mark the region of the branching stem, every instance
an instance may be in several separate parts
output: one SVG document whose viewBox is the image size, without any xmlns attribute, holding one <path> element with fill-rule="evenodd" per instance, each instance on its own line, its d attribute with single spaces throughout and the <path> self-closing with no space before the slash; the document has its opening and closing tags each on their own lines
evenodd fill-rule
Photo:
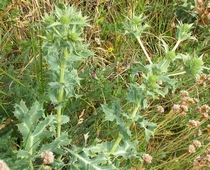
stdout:
<svg viewBox="0 0 210 170">
<path fill-rule="evenodd" d="M 140 38 L 140 36 L 136 36 L 137 39 L 143 51 L 146 56 L 146 57 L 151 65 L 152 64 L 153 64 L 144 46 Z"/>
<path fill-rule="evenodd" d="M 133 122 L 132 120 L 134 119 L 140 107 L 139 101 L 138 103 L 135 107 L 131 115 L 131 120 L 127 122 L 126 127 L 126 129 L 129 129 Z M 110 154 L 113 154 L 121 141 L 123 139 L 123 135 L 119 132 L 118 131 L 118 136 L 113 145 L 110 151 Z"/>
</svg>

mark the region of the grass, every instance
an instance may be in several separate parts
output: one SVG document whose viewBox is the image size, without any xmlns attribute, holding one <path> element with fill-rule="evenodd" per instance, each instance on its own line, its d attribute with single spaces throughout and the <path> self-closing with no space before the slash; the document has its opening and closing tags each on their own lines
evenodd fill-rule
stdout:
<svg viewBox="0 0 210 170">
<path fill-rule="evenodd" d="M 135 0 L 129 1 L 116 0 L 87 2 L 74 0 L 69 3 L 82 10 L 82 13 L 89 16 L 89 22 L 91 27 L 86 29 L 84 36 L 86 43 L 90 43 L 90 50 L 94 51 L 95 55 L 77 64 L 78 72 L 81 78 L 80 86 L 76 89 L 77 93 L 83 96 L 79 99 L 69 99 L 64 114 L 70 116 L 70 122 L 64 125 L 63 129 L 71 136 L 74 144 L 81 146 L 84 142 L 84 135 L 89 133 L 88 145 L 96 139 L 112 141 L 117 138 L 118 131 L 114 123 L 104 121 L 104 114 L 101 108 L 101 104 L 114 101 L 118 101 L 122 103 L 122 108 L 132 108 L 132 104 L 127 104 L 125 98 L 129 84 L 132 80 L 131 77 L 132 69 L 136 62 L 140 61 L 146 65 L 147 61 L 143 51 L 140 47 L 139 49 L 138 41 L 126 36 L 123 27 L 124 22 L 126 17 L 131 17 L 134 13 L 139 14 L 144 13 L 146 20 L 150 26 L 149 30 L 143 34 L 141 40 L 147 52 L 153 61 L 160 61 L 164 55 L 164 51 L 160 41 L 160 37 L 170 44 L 171 49 L 174 45 L 174 38 L 176 35 L 176 29 L 175 25 L 180 21 L 185 23 L 194 24 L 193 31 L 193 35 L 198 39 L 193 44 L 189 41 L 180 46 L 179 52 L 187 52 L 191 54 L 197 53 L 203 55 L 203 59 L 207 68 L 210 62 L 209 57 L 209 42 L 210 36 L 209 25 L 205 26 L 201 25 L 197 22 L 201 16 L 194 13 L 192 6 L 195 6 L 194 1 L 185 2 L 181 0 L 174 2 L 169 0 L 159 1 L 139 1 Z M 2 137 L 0 141 L 1 151 L 4 152 L 5 138 L 9 141 L 10 149 L 18 150 L 21 144 L 21 138 L 15 124 L 18 123 L 13 114 L 15 102 L 17 103 L 22 99 L 30 106 L 36 100 L 43 102 L 46 116 L 54 106 L 47 102 L 45 94 L 48 66 L 43 59 L 41 45 L 43 40 L 38 36 L 44 34 L 40 26 L 42 17 L 45 12 L 49 13 L 58 2 L 54 1 L 53 2 L 37 0 L 34 4 L 30 1 L 23 1 L 16 3 L 8 0 L 4 2 L 0 2 L 0 22 L 1 26 L 0 31 L 0 59 L 1 63 L 0 74 L 0 100 L 0 108 L 1 118 L 0 133 Z M 174 93 L 169 92 L 166 97 L 160 97 L 156 100 L 150 99 L 149 104 L 150 108 L 140 111 L 141 115 L 150 121 L 157 124 L 153 138 L 146 142 L 143 130 L 135 124 L 131 124 L 131 130 L 134 135 L 133 139 L 140 141 L 136 149 L 140 152 L 148 152 L 153 158 L 152 163 L 148 164 L 140 162 L 136 159 L 131 160 L 132 169 L 170 170 L 187 169 L 194 169 L 193 164 L 200 154 L 200 169 L 210 168 L 209 163 L 203 159 L 209 154 L 209 118 L 203 118 L 201 114 L 194 111 L 197 106 L 210 105 L 209 97 L 210 87 L 209 79 L 204 80 L 206 84 L 197 84 L 193 76 L 188 75 L 184 77 L 177 77 L 178 81 L 177 87 Z M 183 90 L 188 91 L 190 97 L 200 100 L 189 106 L 186 116 L 174 112 L 172 108 L 175 104 L 179 104 L 182 98 L 179 92 Z M 0 158 L 16 169 L 21 167 L 12 165 L 17 156 L 8 149 L 7 154 L 2 154 Z M 189 153 L 188 149 L 194 140 L 199 140 L 202 144 L 201 148 L 196 148 L 196 153 Z M 189 120 L 197 120 L 202 123 L 197 127 L 190 126 Z M 164 107 L 164 113 L 160 113 L 155 110 L 158 105 Z M 140 74 L 134 81 L 141 83 L 143 78 Z M 173 65 L 175 69 L 179 63 L 174 62 Z M 196 135 L 200 129 L 203 135 Z M 121 168 L 127 162 L 121 161 Z M 206 75 L 210 74 L 209 70 L 205 70 Z"/>
</svg>

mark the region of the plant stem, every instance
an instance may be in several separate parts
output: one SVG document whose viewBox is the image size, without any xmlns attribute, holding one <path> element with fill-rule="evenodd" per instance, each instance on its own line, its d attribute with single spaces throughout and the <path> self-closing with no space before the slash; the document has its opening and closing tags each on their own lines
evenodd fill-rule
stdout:
<svg viewBox="0 0 210 170">
<path fill-rule="evenodd" d="M 63 101 L 64 88 L 62 84 L 64 83 L 64 79 L 66 66 L 66 58 L 68 55 L 67 49 L 65 46 L 63 53 L 64 55 L 61 62 L 60 69 L 60 79 L 59 81 L 60 87 L 58 95 L 58 102 L 60 105 Z M 57 124 L 58 122 L 57 131 L 57 137 L 60 137 L 61 131 L 61 125 L 60 123 L 62 119 L 62 106 L 59 106 L 57 110 Z"/>
<path fill-rule="evenodd" d="M 153 64 L 145 48 L 144 47 L 144 46 L 140 38 L 140 36 L 136 36 L 137 39 L 142 49 L 148 60 L 150 64 Z"/>
<path fill-rule="evenodd" d="M 118 131 L 118 136 L 113 145 L 110 151 L 110 154 L 113 154 L 115 151 L 117 147 L 123 138 L 123 135 L 119 132 Z"/>
<path fill-rule="evenodd" d="M 113 154 L 115 151 L 117 147 L 123 138 L 123 135 L 119 132 L 118 131 L 118 136 L 113 145 L 110 151 L 110 154 Z M 135 107 L 131 115 L 131 120 L 127 122 L 126 127 L 126 128 L 130 128 L 130 127 L 133 122 L 132 120 L 135 118 L 136 114 L 140 107 L 139 101 L 138 103 Z"/>
<path fill-rule="evenodd" d="M 174 76 L 184 74 L 187 72 L 185 71 L 176 71 L 178 72 L 173 72 L 166 75 L 170 76 Z"/>
<path fill-rule="evenodd" d="M 29 165 L 31 170 L 35 169 L 33 167 L 32 160 L 30 158 Z"/>
<path fill-rule="evenodd" d="M 181 42 L 181 40 L 178 40 L 173 49 L 173 51 L 175 51 Z"/>
</svg>

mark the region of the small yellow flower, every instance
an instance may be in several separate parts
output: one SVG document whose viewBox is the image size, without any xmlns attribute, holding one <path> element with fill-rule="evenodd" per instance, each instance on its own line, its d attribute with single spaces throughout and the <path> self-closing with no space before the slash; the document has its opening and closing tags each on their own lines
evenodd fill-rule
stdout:
<svg viewBox="0 0 210 170">
<path fill-rule="evenodd" d="M 109 52 L 111 52 L 115 49 L 113 47 L 109 47 L 107 50 Z"/>
</svg>

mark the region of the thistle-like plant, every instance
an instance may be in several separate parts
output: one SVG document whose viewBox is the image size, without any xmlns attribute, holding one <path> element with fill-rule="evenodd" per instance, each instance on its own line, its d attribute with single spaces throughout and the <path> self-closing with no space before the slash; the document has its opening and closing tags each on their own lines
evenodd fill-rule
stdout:
<svg viewBox="0 0 210 170">
<path fill-rule="evenodd" d="M 22 100 L 19 104 L 16 104 L 14 114 L 19 121 L 18 128 L 23 138 L 23 143 L 20 150 L 18 152 L 18 157 L 29 159 L 29 165 L 30 169 L 33 169 L 33 162 L 36 158 L 41 156 L 41 153 L 48 150 L 59 155 L 63 155 L 64 153 L 61 147 L 62 146 L 70 144 L 70 140 L 67 137 L 67 133 L 63 132 L 61 135 L 61 126 L 69 121 L 69 117 L 64 115 L 63 114 L 66 102 L 72 97 L 80 97 L 75 93 L 75 89 L 79 84 L 80 80 L 75 66 L 77 61 L 78 62 L 83 60 L 81 59 L 94 54 L 87 49 L 88 45 L 84 44 L 82 34 L 85 26 L 89 26 L 87 23 L 87 17 L 83 17 L 82 14 L 72 7 L 63 5 L 61 8 L 55 6 L 55 10 L 43 17 L 42 27 L 43 33 L 41 37 L 43 41 L 42 49 L 43 55 L 49 66 L 49 70 L 47 79 L 48 83 L 46 95 L 47 93 L 51 102 L 51 103 L 55 105 L 55 110 L 56 114 L 51 114 L 45 115 L 45 112 L 42 106 L 39 102 L 35 102 L 29 110 L 28 108 Z"/>
<path fill-rule="evenodd" d="M 57 119 L 56 117 L 57 125 L 57 137 L 59 137 L 61 133 L 61 124 L 68 122 L 68 117 L 63 115 L 63 111 L 65 106 L 65 102 L 69 100 L 69 98 L 74 97 L 79 97 L 75 92 L 75 88 L 79 85 L 80 79 L 77 72 L 76 68 L 74 68 L 75 62 L 82 61 L 82 59 L 93 54 L 87 49 L 88 45 L 84 44 L 81 36 L 83 32 L 85 26 L 88 26 L 87 21 L 87 17 L 83 17 L 81 13 L 76 11 L 75 8 L 67 6 L 63 6 L 63 10 L 55 6 L 55 11 L 54 11 L 48 15 L 47 13 L 43 18 L 43 24 L 44 36 L 42 36 L 43 40 L 43 45 L 42 47 L 45 58 L 50 68 L 50 77 L 48 85 L 49 96 L 52 104 L 54 104 L 56 109 Z"/>
<path fill-rule="evenodd" d="M 29 161 L 30 169 L 33 169 L 33 164 L 34 158 L 40 156 L 42 152 L 49 153 L 53 152 L 59 155 L 65 155 L 65 163 L 58 158 L 56 168 L 61 169 L 64 167 L 70 169 L 88 169 L 92 170 L 107 169 L 127 169 L 131 167 L 130 163 L 124 168 L 121 167 L 121 162 L 135 158 L 142 161 L 143 153 L 138 152 L 136 147 L 139 141 L 135 141 L 132 133 L 130 129 L 133 123 L 144 129 L 146 143 L 155 133 L 156 124 L 148 121 L 141 115 L 141 110 L 148 108 L 150 99 L 156 100 L 160 96 L 164 97 L 170 90 L 174 91 L 176 87 L 176 80 L 174 76 L 188 73 L 196 77 L 205 69 L 202 57 L 192 56 L 188 54 L 182 54 L 176 53 L 181 42 L 190 39 L 195 40 L 195 37 L 191 36 L 190 31 L 192 25 L 180 24 L 177 28 L 177 40 L 174 47 L 170 49 L 169 45 L 161 38 L 164 51 L 164 56 L 162 60 L 154 64 L 147 52 L 141 39 L 143 33 L 149 26 L 144 23 L 146 18 L 142 15 L 138 16 L 133 16 L 125 25 L 126 33 L 133 35 L 137 40 L 145 55 L 149 63 L 145 65 L 140 62 L 135 62 L 131 77 L 135 80 L 136 74 L 141 75 L 143 79 L 141 84 L 132 81 L 129 85 L 127 99 L 127 105 L 132 108 L 122 107 L 122 103 L 114 102 L 110 105 L 105 103 L 100 106 L 105 114 L 105 121 L 113 122 L 116 126 L 118 131 L 118 137 L 113 141 L 101 141 L 96 138 L 92 144 L 87 144 L 88 134 L 84 134 L 84 146 L 80 147 L 76 146 L 67 138 L 68 134 L 62 131 L 61 126 L 69 121 L 69 117 L 63 114 L 66 104 L 72 96 L 77 98 L 81 95 L 76 94 L 74 89 L 78 87 L 80 80 L 75 65 L 86 57 L 94 54 L 87 49 L 89 46 L 83 43 L 82 34 L 85 26 L 88 26 L 87 21 L 87 17 L 84 17 L 72 7 L 63 5 L 61 8 L 55 6 L 55 10 L 43 17 L 43 33 L 41 37 L 43 41 L 42 49 L 43 55 L 49 67 L 48 77 L 46 79 L 48 82 L 47 91 L 50 101 L 55 107 L 55 112 L 45 116 L 42 106 L 39 102 L 35 102 L 29 110 L 23 101 L 16 105 L 14 114 L 19 121 L 18 128 L 23 137 L 23 145 L 18 153 L 19 157 L 29 157 Z M 171 66 L 175 60 L 180 62 L 183 65 L 184 71 L 177 67 L 174 71 Z M 46 138 L 48 143 L 41 146 L 41 142 Z"/>
<path fill-rule="evenodd" d="M 169 45 L 162 39 L 161 40 L 165 54 L 162 60 L 157 63 L 153 63 L 144 46 L 141 40 L 141 36 L 144 31 L 150 27 L 146 24 L 144 24 L 146 18 L 141 15 L 139 16 L 133 16 L 133 18 L 129 19 L 125 26 L 126 33 L 130 34 L 136 38 L 145 55 L 147 60 L 148 60 L 149 64 L 145 65 L 140 62 L 136 62 L 133 70 L 132 77 L 134 78 L 138 73 L 143 79 L 141 84 L 137 83 L 130 83 L 128 94 L 128 103 L 133 103 L 132 113 L 129 113 L 121 110 L 119 103 L 114 103 L 111 108 L 106 104 L 102 105 L 103 110 L 106 115 L 106 121 L 113 121 L 117 124 L 118 130 L 118 136 L 112 146 L 109 153 L 114 155 L 120 146 L 121 141 L 130 141 L 132 138 L 132 134 L 130 130 L 131 125 L 135 123 L 140 125 L 145 131 L 146 141 L 149 141 L 151 135 L 154 135 L 154 129 L 156 128 L 156 124 L 149 122 L 143 118 L 140 114 L 140 110 L 148 107 L 148 102 L 150 98 L 154 100 L 159 98 L 159 95 L 163 97 L 168 93 L 170 89 L 174 92 L 176 88 L 176 79 L 173 77 L 182 74 L 190 74 L 195 77 L 196 77 L 202 73 L 203 69 L 205 69 L 202 57 L 192 56 L 188 54 L 175 53 L 181 43 L 186 40 L 196 40 L 196 38 L 191 35 L 190 30 L 193 25 L 179 23 L 177 27 L 177 41 L 172 49 L 169 49 Z M 179 61 L 180 63 L 179 67 L 172 71 L 172 67 L 175 60 Z M 180 66 L 183 66 L 184 70 L 180 70 Z"/>
</svg>

